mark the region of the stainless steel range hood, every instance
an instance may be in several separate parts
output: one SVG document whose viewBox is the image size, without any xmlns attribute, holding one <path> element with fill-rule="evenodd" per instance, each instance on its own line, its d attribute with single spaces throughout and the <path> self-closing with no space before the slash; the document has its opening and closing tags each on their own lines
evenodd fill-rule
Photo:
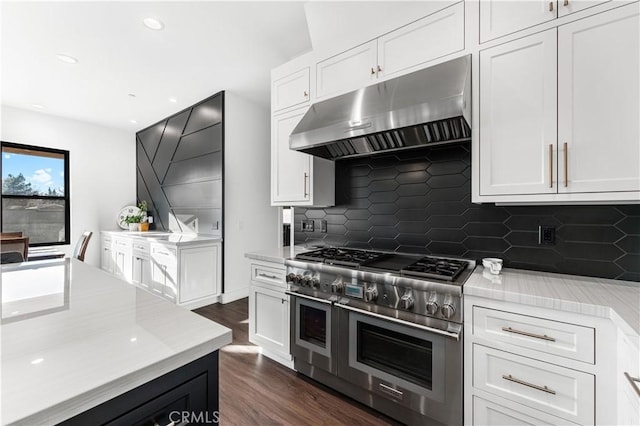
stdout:
<svg viewBox="0 0 640 426">
<path fill-rule="evenodd" d="M 290 136 L 290 149 L 333 160 L 390 151 L 465 140 L 470 139 L 471 77 L 471 56 L 467 55 L 438 65 L 313 104 Z"/>
</svg>

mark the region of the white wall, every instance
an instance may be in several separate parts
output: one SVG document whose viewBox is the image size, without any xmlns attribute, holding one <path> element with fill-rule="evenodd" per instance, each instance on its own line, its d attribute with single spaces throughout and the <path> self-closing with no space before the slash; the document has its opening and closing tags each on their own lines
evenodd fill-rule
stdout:
<svg viewBox="0 0 640 426">
<path fill-rule="evenodd" d="M 58 246 L 68 254 L 72 254 L 75 242 L 85 230 L 93 231 L 92 239 L 89 244 L 85 261 L 93 265 L 100 266 L 100 230 L 112 230 L 117 228 L 115 220 L 118 212 L 124 205 L 134 205 L 136 201 L 135 131 L 129 132 L 107 127 L 6 106 L 2 106 L 0 138 L 4 141 L 68 150 L 70 154 L 71 246 Z"/>
<path fill-rule="evenodd" d="M 250 276 L 250 263 L 244 256 L 246 252 L 277 247 L 278 235 L 278 208 L 270 206 L 270 110 L 260 107 L 235 93 L 227 91 L 225 95 L 225 111 L 224 218 L 224 292 L 221 302 L 226 303 L 248 296 Z"/>
</svg>

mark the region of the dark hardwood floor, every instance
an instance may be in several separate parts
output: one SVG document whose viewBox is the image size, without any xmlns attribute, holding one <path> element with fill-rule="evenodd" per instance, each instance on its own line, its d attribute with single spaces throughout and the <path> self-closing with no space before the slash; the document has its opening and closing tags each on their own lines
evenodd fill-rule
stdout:
<svg viewBox="0 0 640 426">
<path fill-rule="evenodd" d="M 219 361 L 220 413 L 221 425 L 270 425 L 275 424 L 300 425 L 393 425 L 397 423 L 381 414 L 259 354 L 256 347 L 248 341 L 248 301 L 246 298 L 224 305 L 220 304 L 210 305 L 193 311 L 233 330 L 233 343 L 221 350 Z"/>
</svg>

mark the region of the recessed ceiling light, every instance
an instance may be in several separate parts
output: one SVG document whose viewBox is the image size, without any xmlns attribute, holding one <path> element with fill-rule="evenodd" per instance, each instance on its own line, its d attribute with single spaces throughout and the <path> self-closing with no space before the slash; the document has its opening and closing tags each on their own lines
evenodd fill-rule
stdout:
<svg viewBox="0 0 640 426">
<path fill-rule="evenodd" d="M 34 365 L 42 363 L 45 360 L 42 358 L 39 358 L 32 360 L 31 363 L 32 364 Z"/>
<path fill-rule="evenodd" d="M 129 92 L 128 97 L 132 98 L 136 98 L 136 95 L 132 93 L 130 93 Z"/>
<path fill-rule="evenodd" d="M 40 109 L 44 109 L 44 106 L 40 104 L 33 104 L 31 105 L 33 108 Z"/>
<path fill-rule="evenodd" d="M 143 20 L 144 25 L 148 28 L 152 30 L 161 30 L 164 28 L 164 24 L 160 21 L 154 18 L 152 18 L 148 17 Z"/>
<path fill-rule="evenodd" d="M 132 119 L 131 121 L 130 119 L 130 123 L 135 124 L 137 124 L 137 121 L 134 119 Z"/>
<path fill-rule="evenodd" d="M 75 64 L 78 63 L 78 59 L 68 55 L 62 54 L 57 54 L 56 56 L 58 60 L 62 61 L 63 62 L 71 64 Z"/>
<path fill-rule="evenodd" d="M 169 102 L 176 103 L 177 103 L 177 98 L 173 97 L 169 97 L 171 98 L 168 98 Z"/>
</svg>

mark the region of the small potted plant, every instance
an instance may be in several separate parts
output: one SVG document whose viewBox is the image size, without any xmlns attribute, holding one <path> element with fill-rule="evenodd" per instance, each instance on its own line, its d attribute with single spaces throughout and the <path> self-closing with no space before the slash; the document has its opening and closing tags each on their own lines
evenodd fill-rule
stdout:
<svg viewBox="0 0 640 426">
<path fill-rule="evenodd" d="M 141 220 L 139 224 L 139 230 L 144 232 L 149 230 L 149 225 L 147 213 L 147 204 L 146 200 L 144 200 L 139 203 L 138 207 L 140 210 Z"/>
<path fill-rule="evenodd" d="M 128 215 L 124 218 L 124 222 L 128 224 L 129 230 L 130 231 L 139 231 L 140 229 L 140 224 L 143 218 L 143 214 L 140 214 L 136 215 Z"/>
</svg>

